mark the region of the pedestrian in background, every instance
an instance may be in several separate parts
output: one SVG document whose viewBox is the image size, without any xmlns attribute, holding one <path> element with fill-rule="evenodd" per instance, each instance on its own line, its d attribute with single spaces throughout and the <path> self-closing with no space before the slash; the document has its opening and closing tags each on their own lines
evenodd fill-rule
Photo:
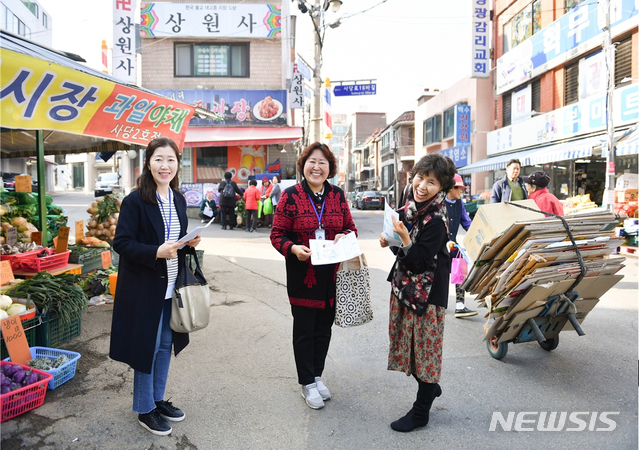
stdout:
<svg viewBox="0 0 639 450">
<path fill-rule="evenodd" d="M 265 176 L 262 180 L 261 196 L 260 201 L 262 206 L 258 208 L 260 212 L 258 215 L 261 215 L 260 220 L 260 226 L 264 226 L 268 225 L 269 229 L 272 225 L 273 207 L 271 198 L 270 198 L 273 187 L 269 179 Z"/>
<path fill-rule="evenodd" d="M 218 189 L 220 196 L 219 198 L 221 218 L 221 228 L 226 230 L 228 225 L 230 231 L 237 226 L 237 222 L 235 210 L 237 199 L 237 195 L 242 199 L 243 192 L 232 179 L 233 175 L 230 171 L 224 174 L 224 180 L 219 184 Z M 230 188 L 225 189 L 229 184 Z"/>
<path fill-rule="evenodd" d="M 402 372 L 413 376 L 418 384 L 417 396 L 412 408 L 405 416 L 391 423 L 391 429 L 401 432 L 408 432 L 428 424 L 430 409 L 435 398 L 441 395 L 442 391 L 438 383 L 441 375 L 443 336 L 449 288 L 450 270 L 450 259 L 446 244 L 449 238 L 447 226 L 446 194 L 454 185 L 455 166 L 452 160 L 437 153 L 431 153 L 419 160 L 412 169 L 412 181 L 413 189 L 409 191 L 407 204 L 401 209 L 398 222 L 393 218 L 394 230 L 399 236 L 403 245 L 391 248 L 396 255 L 396 260 L 388 277 L 391 284 L 389 331 L 390 344 L 388 362 L 388 369 Z M 379 244 L 384 248 L 389 245 L 382 232 Z"/>
<path fill-rule="evenodd" d="M 257 187 L 257 180 L 250 180 L 248 189 L 244 192 L 244 196 L 246 216 L 246 232 L 254 232 L 257 226 L 258 212 L 258 203 L 260 200 L 261 194 Z"/>
<path fill-rule="evenodd" d="M 491 192 L 490 203 L 494 203 L 515 201 L 527 199 L 528 195 L 524 185 L 522 177 L 519 176 L 521 169 L 521 162 L 517 159 L 512 159 L 507 163 L 506 174 L 502 179 L 495 182 Z"/>
<path fill-rule="evenodd" d="M 279 177 L 276 175 L 274 175 L 271 182 L 273 187 L 270 196 L 273 206 L 273 214 L 275 214 L 277 204 L 281 195 L 281 187 L 279 183 Z"/>
<path fill-rule="evenodd" d="M 449 241 L 457 243 L 457 234 L 460 224 L 467 232 L 470 227 L 471 220 L 461 199 L 462 195 L 464 189 L 468 189 L 464 184 L 462 178 L 459 174 L 455 174 L 454 179 L 455 184 L 452 189 L 448 191 L 445 202 L 446 202 L 448 221 Z M 460 284 L 455 284 L 456 300 L 455 318 L 468 317 L 478 315 L 477 311 L 468 309 L 465 305 L 465 293 Z M 459 257 L 459 249 L 453 248 L 450 253 L 451 263 L 453 258 Z"/>
<path fill-rule="evenodd" d="M 110 358 L 126 363 L 134 370 L 133 391 L 133 411 L 138 414 L 138 423 L 153 434 L 166 436 L 172 432 L 172 428 L 167 421 L 175 422 L 184 420 L 186 414 L 164 399 L 172 348 L 176 355 L 189 344 L 189 334 L 173 332 L 169 326 L 172 307 L 172 295 L 179 266 L 185 258 L 186 247 L 179 251 L 179 239 L 186 234 L 188 224 L 186 200 L 180 191 L 177 175 L 179 168 L 179 151 L 177 146 L 170 138 L 160 137 L 152 140 L 147 147 L 143 172 L 137 182 L 137 188 L 123 199 L 113 245 L 114 250 L 119 254 L 118 280 L 114 302 L 110 346 Z M 194 248 L 201 241 L 199 236 L 185 244 Z"/>
<path fill-rule="evenodd" d="M 332 333 L 331 329 L 335 318 L 336 278 L 337 264 L 331 264 L 315 266 L 310 261 L 309 239 L 323 239 L 336 241 L 348 233 L 357 232 L 344 192 L 326 181 L 337 173 L 336 159 L 328 146 L 316 142 L 307 147 L 298 158 L 297 167 L 304 178 L 302 182 L 283 190 L 270 236 L 272 245 L 286 258 L 287 290 L 293 317 L 293 347 L 298 379 L 301 389 L 301 394 L 310 408 L 315 409 L 323 408 L 325 401 L 332 397 L 322 378 Z"/>
<path fill-rule="evenodd" d="M 544 171 L 537 171 L 532 173 L 528 176 L 523 178 L 525 184 L 529 194 L 529 198 L 535 201 L 536 204 L 541 211 L 551 213 L 560 216 L 564 216 L 564 211 L 563 206 L 556 196 L 550 193 L 547 188 L 550 182 L 550 178 Z"/>
<path fill-rule="evenodd" d="M 216 216 L 217 212 L 217 207 L 215 202 L 213 198 L 213 193 L 209 191 L 206 194 L 201 204 L 199 214 L 202 223 L 209 221 Z"/>
</svg>

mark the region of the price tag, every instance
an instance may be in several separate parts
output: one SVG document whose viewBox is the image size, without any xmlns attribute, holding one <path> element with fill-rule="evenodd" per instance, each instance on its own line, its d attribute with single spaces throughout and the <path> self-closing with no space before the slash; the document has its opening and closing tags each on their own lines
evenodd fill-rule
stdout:
<svg viewBox="0 0 639 450">
<path fill-rule="evenodd" d="M 56 244 L 55 249 L 56 247 L 56 253 L 59 254 L 67 251 L 70 227 L 59 227 L 58 235 Z"/>
<path fill-rule="evenodd" d="M 6 237 L 8 245 L 12 246 L 16 245 L 17 241 L 17 229 L 16 227 L 12 227 L 7 229 L 7 237 Z"/>
<path fill-rule="evenodd" d="M 102 264 L 102 268 L 105 269 L 109 267 L 112 263 L 111 253 L 110 249 L 105 251 L 101 252 Z"/>
<path fill-rule="evenodd" d="M 26 365 L 31 358 L 29 347 L 19 315 L 16 315 L 0 321 L 0 325 L 5 343 L 12 362 Z"/>
<path fill-rule="evenodd" d="M 38 232 L 32 232 L 31 235 L 31 240 L 38 245 L 42 245 L 42 232 L 40 231 L 36 231 Z"/>
<path fill-rule="evenodd" d="M 20 175 L 15 177 L 15 192 L 30 193 L 32 192 L 31 177 L 30 175 Z"/>
<path fill-rule="evenodd" d="M 84 220 L 80 220 L 75 222 L 75 243 L 76 245 L 80 245 L 80 241 L 84 236 Z"/>
<path fill-rule="evenodd" d="M 4 286 L 14 279 L 14 277 L 10 261 L 8 260 L 0 261 L 0 285 Z"/>
</svg>

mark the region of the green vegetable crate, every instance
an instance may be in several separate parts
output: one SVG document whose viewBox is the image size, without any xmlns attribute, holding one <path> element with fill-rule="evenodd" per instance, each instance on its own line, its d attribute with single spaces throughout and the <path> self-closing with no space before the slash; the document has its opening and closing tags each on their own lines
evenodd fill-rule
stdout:
<svg viewBox="0 0 639 450">
<path fill-rule="evenodd" d="M 22 321 L 22 324 L 29 347 L 34 346 L 36 342 L 36 328 L 40 325 L 42 321 L 40 317 L 36 316 L 34 318 Z M 4 359 L 9 356 L 8 351 L 5 344 L 4 339 L 1 339 L 0 348 L 0 359 Z"/>
<path fill-rule="evenodd" d="M 78 361 L 81 357 L 80 353 L 66 350 L 62 350 L 50 348 L 33 346 L 35 347 L 30 347 L 31 359 L 46 358 L 53 360 L 63 355 L 67 357 L 68 361 L 59 367 L 47 370 L 39 369 L 43 371 L 54 376 L 48 384 L 48 389 L 53 390 L 71 379 L 75 376 Z M 5 361 L 10 361 L 10 358 L 6 358 Z"/>
<path fill-rule="evenodd" d="M 71 250 L 71 254 L 69 258 L 69 263 L 76 264 L 82 264 L 81 274 L 85 274 L 95 270 L 102 269 L 102 258 L 101 253 L 104 251 L 109 251 L 109 248 L 93 247 L 69 246 L 69 250 Z"/>
<path fill-rule="evenodd" d="M 36 342 L 38 346 L 45 347 L 51 347 L 56 348 L 60 345 L 80 335 L 81 331 L 81 313 L 72 319 L 68 324 L 63 324 L 58 314 L 49 312 L 45 314 L 41 315 L 42 320 L 42 324 L 38 327 L 36 335 Z"/>
</svg>

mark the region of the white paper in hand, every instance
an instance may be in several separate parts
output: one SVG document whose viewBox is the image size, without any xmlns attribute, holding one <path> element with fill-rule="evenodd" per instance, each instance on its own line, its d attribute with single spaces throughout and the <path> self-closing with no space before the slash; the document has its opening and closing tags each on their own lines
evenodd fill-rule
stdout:
<svg viewBox="0 0 639 450">
<path fill-rule="evenodd" d="M 348 260 L 360 255 L 362 253 L 357 240 L 355 233 L 349 233 L 335 244 L 330 240 L 309 240 L 309 246 L 311 250 L 311 264 L 316 265 L 333 264 Z"/>
<path fill-rule="evenodd" d="M 399 221 L 399 214 L 395 211 L 385 202 L 384 218 L 383 229 L 383 233 L 384 237 L 390 246 L 401 247 L 402 244 L 401 239 L 397 233 L 394 230 L 392 219 L 394 217 L 396 221 Z"/>
<path fill-rule="evenodd" d="M 207 227 L 213 222 L 214 218 L 211 218 L 211 219 L 207 224 L 203 226 L 199 226 L 194 229 L 186 235 L 184 237 L 180 238 L 178 242 L 182 242 L 183 244 L 179 247 L 177 248 L 181 249 L 185 246 L 184 242 L 185 243 L 197 237 L 201 232 L 203 230 Z"/>
</svg>

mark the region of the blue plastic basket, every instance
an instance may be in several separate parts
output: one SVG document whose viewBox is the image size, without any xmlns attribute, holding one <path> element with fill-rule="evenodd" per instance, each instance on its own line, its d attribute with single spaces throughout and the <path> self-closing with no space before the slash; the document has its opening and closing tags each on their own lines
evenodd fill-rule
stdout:
<svg viewBox="0 0 639 450">
<path fill-rule="evenodd" d="M 77 366 L 77 362 L 81 356 L 80 354 L 76 352 L 51 348 L 33 346 L 35 347 L 30 347 L 31 357 L 33 359 L 47 357 L 51 359 L 55 359 L 62 355 L 66 355 L 69 361 L 63 365 L 57 368 L 43 371 L 53 375 L 53 379 L 48 384 L 48 389 L 53 390 L 74 377 Z M 10 358 L 7 358 L 3 361 L 10 361 Z"/>
</svg>

